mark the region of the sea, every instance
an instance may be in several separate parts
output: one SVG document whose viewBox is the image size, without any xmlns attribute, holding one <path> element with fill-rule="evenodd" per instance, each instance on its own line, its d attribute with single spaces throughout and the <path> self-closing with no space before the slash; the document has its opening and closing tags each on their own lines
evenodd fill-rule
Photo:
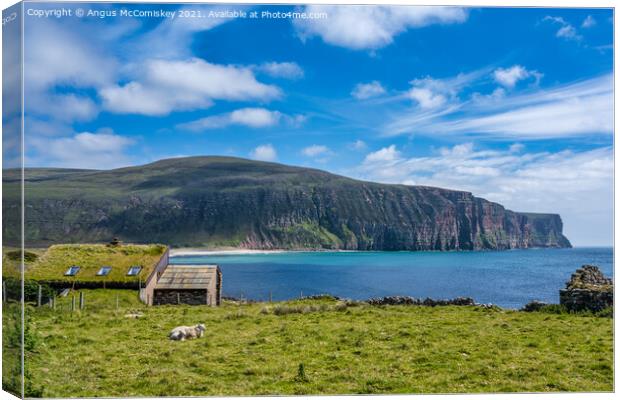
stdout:
<svg viewBox="0 0 620 400">
<path fill-rule="evenodd" d="M 533 300 L 554 303 L 559 303 L 559 293 L 576 269 L 585 264 L 598 265 L 606 276 L 613 277 L 613 248 L 531 249 L 500 251 L 442 252 L 368 252 L 346 251 L 286 252 L 251 254 L 222 254 L 182 255 L 171 257 L 171 264 L 219 264 L 223 274 L 223 296 L 264 301 L 271 297 L 274 301 L 293 299 L 309 295 L 328 294 L 356 300 L 365 300 L 371 298 L 398 295 L 420 298 L 447 299 L 458 297 L 472 297 L 477 303 L 493 304 L 507 308 L 519 308 Z"/>
</svg>

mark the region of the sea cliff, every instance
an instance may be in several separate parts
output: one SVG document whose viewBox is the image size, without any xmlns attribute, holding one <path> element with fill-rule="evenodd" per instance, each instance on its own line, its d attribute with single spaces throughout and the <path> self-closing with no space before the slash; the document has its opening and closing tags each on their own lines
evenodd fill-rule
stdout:
<svg viewBox="0 0 620 400">
<path fill-rule="evenodd" d="M 198 247 L 229 246 L 258 249 L 431 250 L 457 250 L 506 249 L 540 247 L 571 247 L 570 242 L 562 233 L 562 221 L 559 215 L 515 212 L 467 192 L 430 187 L 382 184 L 355 180 L 318 170 L 228 157 L 191 157 L 163 160 L 142 166 L 102 171 L 54 169 L 29 169 L 25 171 L 26 241 L 29 246 L 54 243 L 107 241 L 114 236 L 132 242 L 160 242 L 175 246 Z M 4 196 L 3 206 L 4 240 L 9 243 L 18 241 L 18 232 L 14 231 L 19 213 L 19 176 L 17 170 L 4 170 Z"/>
</svg>

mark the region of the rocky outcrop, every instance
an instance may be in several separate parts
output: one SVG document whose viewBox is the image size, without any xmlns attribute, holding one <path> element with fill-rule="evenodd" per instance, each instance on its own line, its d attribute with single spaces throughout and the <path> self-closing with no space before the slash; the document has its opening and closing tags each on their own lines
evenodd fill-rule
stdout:
<svg viewBox="0 0 620 400">
<path fill-rule="evenodd" d="M 228 246 L 261 249 L 436 250 L 489 250 L 541 247 L 570 247 L 570 243 L 562 233 L 562 221 L 559 215 L 522 213 L 506 210 L 502 205 L 478 198 L 467 192 L 420 186 L 390 185 L 359 181 L 317 170 L 225 157 L 193 157 L 181 159 L 165 160 L 143 166 L 104 171 L 69 171 L 30 169 L 26 171 L 26 242 L 30 245 L 43 245 L 61 242 L 108 242 L 113 236 L 128 242 L 159 242 L 177 246 Z M 5 172 L 4 226 L 20 226 L 12 219 L 20 217 L 18 191 L 11 188 L 16 184 L 10 172 Z M 6 243 L 19 242 L 19 233 L 5 229 L 3 236 Z"/>
<path fill-rule="evenodd" d="M 575 311 L 589 310 L 595 312 L 613 306 L 613 281 L 605 277 L 597 266 L 589 265 L 584 265 L 573 274 L 567 283 L 565 289 L 560 290 L 560 304 L 565 306 L 568 310 Z"/>
</svg>

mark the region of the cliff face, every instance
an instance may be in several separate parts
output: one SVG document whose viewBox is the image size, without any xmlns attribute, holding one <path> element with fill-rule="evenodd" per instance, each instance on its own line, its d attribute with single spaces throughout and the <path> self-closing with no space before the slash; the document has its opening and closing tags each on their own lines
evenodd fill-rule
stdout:
<svg viewBox="0 0 620 400">
<path fill-rule="evenodd" d="M 517 213 L 466 192 L 419 186 L 387 185 L 358 181 L 316 170 L 223 157 L 193 157 L 184 159 L 165 160 L 144 166 L 105 171 L 88 171 L 30 170 L 26 172 L 26 241 L 35 244 L 106 241 L 115 236 L 130 242 L 162 242 L 177 246 L 236 246 L 261 249 L 290 248 L 377 250 L 464 250 L 542 247 L 570 247 L 570 243 L 562 234 L 560 215 Z M 18 203 L 8 190 L 3 204 L 5 227 Z M 11 172 L 5 171 L 5 187 L 13 185 Z M 15 233 L 4 231 L 5 242 L 15 239 Z"/>
</svg>

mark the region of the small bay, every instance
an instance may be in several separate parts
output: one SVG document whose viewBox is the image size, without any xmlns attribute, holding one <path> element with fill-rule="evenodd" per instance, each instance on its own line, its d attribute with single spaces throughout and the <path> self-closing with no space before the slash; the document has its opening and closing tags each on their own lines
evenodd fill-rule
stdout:
<svg viewBox="0 0 620 400">
<path fill-rule="evenodd" d="M 613 276 L 613 248 L 537 249 L 498 251 L 446 252 L 349 252 L 345 251 L 287 252 L 252 254 L 227 254 L 179 255 L 170 258 L 172 264 L 219 264 L 223 273 L 223 296 L 240 297 L 256 300 L 268 300 L 271 292 L 272 300 L 285 300 L 310 295 L 327 293 L 342 297 L 360 300 L 376 297 L 399 295 L 423 298 L 444 299 L 462 296 L 469 297 L 480 303 L 490 303 L 509 308 L 519 308 L 533 299 L 554 304 L 559 302 L 558 293 L 575 270 L 585 264 L 598 265 L 606 276 Z"/>
</svg>

